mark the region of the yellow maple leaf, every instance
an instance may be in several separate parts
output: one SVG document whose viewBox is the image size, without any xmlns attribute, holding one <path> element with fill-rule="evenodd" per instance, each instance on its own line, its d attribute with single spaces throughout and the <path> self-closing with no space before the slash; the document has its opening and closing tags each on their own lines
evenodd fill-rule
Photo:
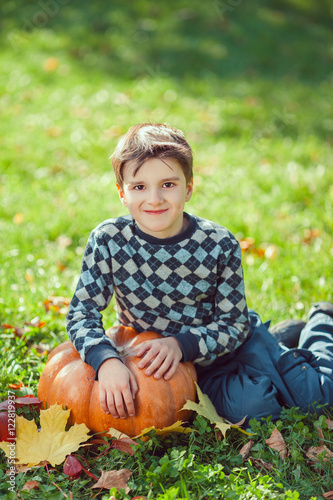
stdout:
<svg viewBox="0 0 333 500">
<path fill-rule="evenodd" d="M 161 429 L 157 429 L 153 426 L 146 428 L 138 435 L 133 438 L 133 439 L 137 439 L 143 436 L 148 433 L 152 430 L 155 430 L 157 435 L 169 434 L 173 432 L 182 433 L 188 433 L 192 431 L 190 430 L 192 429 L 183 427 L 183 423 L 180 419 L 170 426 L 165 427 Z"/>
<path fill-rule="evenodd" d="M 246 417 L 241 421 L 237 423 L 233 424 L 224 419 L 218 415 L 214 406 L 207 395 L 202 393 L 202 392 L 196 382 L 195 384 L 197 389 L 198 398 L 200 403 L 196 403 L 191 401 L 186 402 L 182 409 L 191 410 L 206 418 L 219 429 L 222 433 L 223 437 L 225 437 L 227 430 L 233 427 L 235 427 L 242 432 L 248 435 L 251 435 L 240 428 Z"/>
<path fill-rule="evenodd" d="M 30 467 L 34 466 L 44 461 L 48 462 L 53 466 L 60 464 L 65 460 L 66 456 L 79 448 L 81 443 L 86 441 L 91 437 L 87 435 L 89 431 L 85 424 L 75 424 L 66 432 L 65 427 L 71 410 L 63 410 L 61 405 L 54 404 L 48 410 L 41 410 L 40 415 L 41 430 L 38 432 L 37 427 L 34 421 L 30 421 L 21 416 L 16 416 L 16 427 L 15 464 L 26 464 Z M 13 457 L 13 444 L 6 442 L 0 442 L 0 447 L 5 453 L 7 457 Z"/>
</svg>

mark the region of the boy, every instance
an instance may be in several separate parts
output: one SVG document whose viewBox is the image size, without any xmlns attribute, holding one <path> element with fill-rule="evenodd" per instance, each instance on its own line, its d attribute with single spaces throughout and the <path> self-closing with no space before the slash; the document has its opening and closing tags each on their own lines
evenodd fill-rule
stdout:
<svg viewBox="0 0 333 500">
<path fill-rule="evenodd" d="M 94 368 L 99 382 L 101 408 L 116 418 L 135 415 L 135 394 L 139 390 L 134 375 L 124 365 L 110 339 L 105 336 L 100 312 L 107 307 L 114 292 L 116 298 L 118 322 L 140 332 L 152 330 L 165 336 L 141 345 L 136 354 L 141 358 L 139 366 L 149 376 L 171 378 L 180 361 L 193 361 L 197 369 L 199 383 L 223 417 L 235 422 L 245 417 L 279 416 L 283 404 L 302 406 L 305 410 L 314 401 L 333 404 L 333 320 L 329 303 L 325 303 L 329 313 L 319 310 L 321 335 L 313 343 L 311 325 L 304 328 L 301 335 L 302 345 L 308 342 L 309 349 L 288 349 L 276 342 L 256 313 L 248 312 L 245 297 L 239 243 L 228 230 L 212 222 L 184 212 L 185 203 L 190 200 L 193 191 L 192 152 L 181 131 L 167 125 L 143 123 L 132 127 L 118 144 L 112 159 L 120 199 L 131 215 L 105 221 L 91 233 L 83 259 L 81 276 L 68 313 L 68 334 L 83 359 Z M 309 397 L 297 399 L 306 381 L 311 390 Z M 301 389 L 295 381 L 301 374 Z M 297 387 L 290 390 L 288 383 Z"/>
</svg>

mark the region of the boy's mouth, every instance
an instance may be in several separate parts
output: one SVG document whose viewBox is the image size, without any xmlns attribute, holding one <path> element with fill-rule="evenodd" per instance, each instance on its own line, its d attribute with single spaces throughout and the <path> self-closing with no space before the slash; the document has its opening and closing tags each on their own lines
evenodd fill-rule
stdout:
<svg viewBox="0 0 333 500">
<path fill-rule="evenodd" d="M 145 210 L 145 214 L 146 213 L 150 215 L 159 215 L 164 213 L 168 210 L 166 209 L 162 209 L 164 210 Z"/>
</svg>

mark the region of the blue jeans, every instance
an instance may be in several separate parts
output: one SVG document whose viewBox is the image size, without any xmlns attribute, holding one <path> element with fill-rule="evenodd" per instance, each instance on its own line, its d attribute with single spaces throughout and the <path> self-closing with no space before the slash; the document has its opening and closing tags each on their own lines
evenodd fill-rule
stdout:
<svg viewBox="0 0 333 500">
<path fill-rule="evenodd" d="M 272 416 L 273 421 L 280 417 L 282 406 L 299 407 L 303 412 L 314 411 L 314 404 L 333 406 L 333 318 L 321 312 L 314 314 L 302 331 L 297 348 L 290 349 L 277 343 L 268 330 L 269 323 L 263 324 L 257 313 L 250 311 L 251 326 L 249 335 L 243 345 L 231 353 L 223 356 L 206 368 L 197 367 L 199 387 L 209 396 L 219 415 L 234 423 L 246 418 L 246 423 L 251 419 Z"/>
</svg>

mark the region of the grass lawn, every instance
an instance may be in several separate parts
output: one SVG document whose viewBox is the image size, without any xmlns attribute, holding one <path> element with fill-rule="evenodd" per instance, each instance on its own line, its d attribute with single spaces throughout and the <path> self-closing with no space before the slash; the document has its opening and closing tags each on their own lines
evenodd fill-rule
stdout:
<svg viewBox="0 0 333 500">
<path fill-rule="evenodd" d="M 144 121 L 165 121 L 183 130 L 195 153 L 195 193 L 186 210 L 225 225 L 248 247 L 243 256 L 248 304 L 266 320 L 305 319 L 312 303 L 319 300 L 333 301 L 333 173 L 332 164 L 333 128 L 332 70 L 333 56 L 332 7 L 328 1 L 295 0 L 246 2 L 229 0 L 148 2 L 53 0 L 39 2 L 12 0 L 1 3 L 0 76 L 0 223 L 1 243 L 0 294 L 1 354 L 0 358 L 1 402 L 8 397 L 8 384 L 23 384 L 18 394 L 37 394 L 37 383 L 49 351 L 67 338 L 65 330 L 66 300 L 58 302 L 53 297 L 71 298 L 79 275 L 82 254 L 90 231 L 102 220 L 124 214 L 115 186 L 109 158 L 120 136 L 133 124 Z M 16 476 L 16 490 L 24 498 L 70 498 L 125 498 L 143 495 L 149 499 L 268 498 L 294 499 L 331 498 L 322 496 L 333 489 L 332 461 L 307 459 L 306 450 L 320 444 L 317 426 L 323 430 L 326 447 L 333 449 L 333 432 L 322 417 L 303 415 L 291 408 L 277 424 L 267 421 L 251 423 L 255 441 L 250 460 L 243 462 L 239 450 L 250 438 L 232 430 L 222 442 L 201 416 L 192 423 L 198 432 L 179 437 L 174 435 L 164 440 L 157 436 L 139 446 L 133 457 L 116 450 L 96 460 L 98 453 L 84 454 L 93 470 L 129 468 L 132 472 L 131 493 L 91 490 L 94 481 L 87 476 L 69 482 L 60 465 L 49 473 L 42 468 Z M 264 443 L 277 425 L 289 448 L 289 456 L 284 461 Z M 7 490 L 5 471 L 8 466 L 1 451 L 0 496 L 5 499 L 18 498 Z M 116 321 L 113 302 L 103 316 L 106 326 Z M 21 491 L 25 481 L 35 479 L 41 484 L 37 490 Z M 260 460 L 273 466 L 267 470 Z"/>
</svg>

